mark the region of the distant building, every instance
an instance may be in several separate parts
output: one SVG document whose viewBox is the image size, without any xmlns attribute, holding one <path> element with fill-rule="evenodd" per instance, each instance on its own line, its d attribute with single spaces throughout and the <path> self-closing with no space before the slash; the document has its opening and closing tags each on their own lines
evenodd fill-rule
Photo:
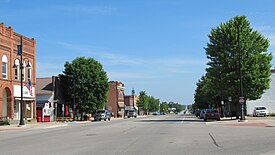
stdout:
<svg viewBox="0 0 275 155">
<path fill-rule="evenodd" d="M 111 112 L 113 113 L 114 117 L 123 117 L 124 115 L 125 106 L 124 101 L 124 83 L 117 81 L 110 81 L 109 84 L 108 100 L 108 104 L 106 105 L 106 109 Z"/>
<path fill-rule="evenodd" d="M 124 99 L 125 105 L 125 109 L 128 110 L 136 110 L 137 112 L 138 108 L 137 102 L 138 100 L 138 96 L 134 95 L 125 95 Z"/>
<path fill-rule="evenodd" d="M 255 106 L 263 106 L 267 107 L 270 113 L 275 113 L 275 69 L 271 70 L 271 75 L 270 88 L 267 90 L 265 92 L 260 99 L 256 100 L 247 101 L 247 114 L 252 115 L 253 110 Z"/>
<path fill-rule="evenodd" d="M 59 79 L 56 75 L 51 77 L 43 78 L 37 78 L 36 100 L 37 114 L 37 118 L 38 122 L 45 122 L 56 121 L 59 117 L 60 119 L 58 120 L 61 120 L 63 116 L 66 117 L 70 117 L 71 105 L 69 102 L 66 102 L 63 96 L 63 91 L 61 88 Z"/>
<path fill-rule="evenodd" d="M 25 120 L 33 120 L 36 116 L 35 92 L 36 80 L 36 41 L 33 39 L 31 39 L 14 32 L 12 27 L 6 27 L 4 23 L 0 23 L 0 58 L 2 66 L 0 69 L 1 74 L 0 83 L 0 121 L 6 119 L 12 120 L 16 123 L 17 120 L 20 120 L 21 112 L 20 110 L 22 105 L 21 100 L 21 80 L 20 65 L 23 65 L 22 75 L 23 87 L 23 107 L 22 115 Z M 20 63 L 20 56 L 18 56 L 18 49 L 17 45 L 20 45 L 20 40 L 21 36 L 23 45 L 22 54 L 23 61 Z M 27 69 L 27 63 L 29 67 Z"/>
</svg>

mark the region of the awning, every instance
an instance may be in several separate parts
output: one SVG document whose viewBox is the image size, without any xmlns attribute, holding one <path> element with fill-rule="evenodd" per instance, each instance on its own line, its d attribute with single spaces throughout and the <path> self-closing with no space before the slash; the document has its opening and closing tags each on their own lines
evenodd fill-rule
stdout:
<svg viewBox="0 0 275 155">
<path fill-rule="evenodd" d="M 23 101 L 34 101 L 36 99 L 34 98 L 24 98 L 23 96 Z M 15 100 L 21 100 L 21 98 L 15 97 Z"/>
<path fill-rule="evenodd" d="M 39 108 L 43 108 L 46 102 L 49 102 L 46 100 L 39 100 L 41 101 L 36 101 L 36 107 Z"/>
<path fill-rule="evenodd" d="M 118 102 L 118 106 L 120 107 L 124 107 L 124 102 Z"/>
</svg>

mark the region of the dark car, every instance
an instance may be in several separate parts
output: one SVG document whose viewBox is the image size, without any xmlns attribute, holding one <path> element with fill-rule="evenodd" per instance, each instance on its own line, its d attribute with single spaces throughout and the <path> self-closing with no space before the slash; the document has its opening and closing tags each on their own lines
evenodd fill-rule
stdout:
<svg viewBox="0 0 275 155">
<path fill-rule="evenodd" d="M 111 117 L 111 113 L 109 111 L 105 110 L 97 110 L 94 116 L 94 120 L 97 121 L 98 121 L 105 120 L 103 121 L 109 120 L 110 122 Z"/>
<path fill-rule="evenodd" d="M 204 121 L 207 121 L 209 119 L 213 119 L 219 121 L 221 116 L 219 112 L 215 109 L 206 109 L 204 116 Z"/>
<path fill-rule="evenodd" d="M 200 116 L 201 110 L 195 110 L 194 113 L 195 116 L 198 117 Z"/>
</svg>

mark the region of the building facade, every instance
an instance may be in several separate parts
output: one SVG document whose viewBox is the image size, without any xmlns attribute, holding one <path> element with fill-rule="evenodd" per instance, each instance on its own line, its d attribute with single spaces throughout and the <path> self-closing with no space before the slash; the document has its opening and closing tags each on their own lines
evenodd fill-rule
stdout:
<svg viewBox="0 0 275 155">
<path fill-rule="evenodd" d="M 31 120 L 36 118 L 35 96 L 36 76 L 36 42 L 34 39 L 30 39 L 15 32 L 14 32 L 12 27 L 6 27 L 4 23 L 0 23 L 0 54 L 2 67 L 0 69 L 1 74 L 0 83 L 0 117 L 3 121 L 3 119 L 14 120 L 19 120 L 21 112 L 20 110 L 22 105 L 23 111 L 23 116 L 25 120 Z M 18 56 L 18 49 L 17 45 L 20 45 L 20 38 L 22 38 L 23 47 L 22 50 L 22 57 L 23 59 L 21 63 L 20 56 Z M 20 66 L 22 66 L 23 98 L 23 103 L 24 104 L 20 103 L 21 99 L 21 77 Z"/>
<path fill-rule="evenodd" d="M 260 99 L 256 100 L 251 100 L 247 101 L 247 113 L 248 115 L 252 115 L 253 110 L 255 106 L 263 106 L 267 107 L 270 113 L 275 113 L 275 69 L 271 70 L 271 75 L 270 88 L 267 90 L 265 92 Z"/>
<path fill-rule="evenodd" d="M 108 101 L 107 106 L 106 104 L 106 109 L 113 113 L 114 117 L 123 117 L 124 115 L 125 106 L 124 101 L 124 83 L 117 81 L 110 81 L 109 84 Z"/>
<path fill-rule="evenodd" d="M 72 113 L 71 106 L 70 102 L 66 102 L 63 96 L 63 90 L 60 85 L 60 82 L 59 77 L 55 76 L 51 76 L 53 77 L 41 78 L 37 78 L 36 93 L 36 98 L 37 118 L 38 122 L 50 122 L 58 120 L 62 120 L 62 118 L 66 117 L 71 117 L 70 113 Z"/>
<path fill-rule="evenodd" d="M 134 95 L 125 95 L 124 99 L 125 105 L 125 109 L 128 110 L 134 110 L 138 111 L 139 110 L 138 107 L 137 103 L 138 99 L 138 96 Z"/>
</svg>

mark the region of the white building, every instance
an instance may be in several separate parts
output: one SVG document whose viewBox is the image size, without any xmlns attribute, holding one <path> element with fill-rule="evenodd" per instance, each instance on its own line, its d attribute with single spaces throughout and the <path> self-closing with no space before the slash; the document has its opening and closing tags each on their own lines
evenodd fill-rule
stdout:
<svg viewBox="0 0 275 155">
<path fill-rule="evenodd" d="M 274 69 L 272 70 L 271 71 L 271 77 L 270 88 L 267 90 L 265 92 L 260 99 L 251 101 L 247 101 L 247 113 L 248 115 L 252 115 L 253 110 L 255 106 L 263 106 L 267 107 L 270 113 L 275 113 L 275 69 Z"/>
</svg>

